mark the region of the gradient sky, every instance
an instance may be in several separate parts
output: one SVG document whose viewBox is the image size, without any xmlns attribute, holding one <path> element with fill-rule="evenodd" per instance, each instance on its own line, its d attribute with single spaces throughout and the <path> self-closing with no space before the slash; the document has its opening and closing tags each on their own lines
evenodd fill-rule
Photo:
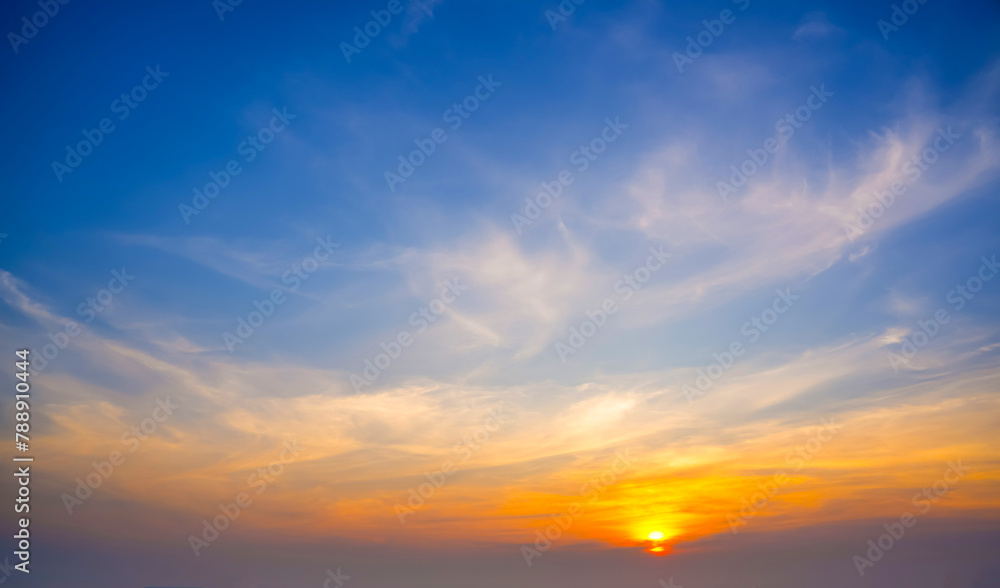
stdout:
<svg viewBox="0 0 1000 588">
<path fill-rule="evenodd" d="M 4 205 L 0 221 L 0 377 L 13 382 L 15 348 L 33 349 L 33 571 L 4 578 L 14 586 L 321 587 L 329 568 L 350 576 L 346 588 L 661 586 L 710 587 L 897 586 L 964 588 L 1000 587 L 1000 397 L 1000 278 L 962 295 L 1000 254 L 1000 4 L 928 0 L 895 31 L 878 25 L 893 18 L 892 2 L 584 2 L 562 20 L 557 2 L 413 0 L 348 61 L 341 46 L 389 3 L 244 2 L 223 13 L 203 2 L 71 2 L 1 59 Z M 254 502 L 196 557 L 188 539 L 242 491 Z M 918 523 L 862 577 L 854 559 L 907 511 Z M 126 458 L 70 515 L 65 497 L 114 450 Z M 115 127 L 67 174 L 53 168 L 106 117 Z M 580 503 L 558 539 L 528 565 L 521 548 Z M 698 56 L 678 68 L 678 55 L 726 9 L 733 18 Z M 454 464 L 443 486 L 399 521 L 408 496 L 447 462 Z M 528 224 L 514 216 L 561 175 L 573 181 Z M 229 164 L 240 169 L 198 215 L 183 207 Z M 385 177 L 436 131 L 435 151 L 400 184 Z M 18 33 L 38 3 L 17 0 L 0 7 L 4 32 Z M 913 496 L 941 481 L 957 461 L 967 469 L 926 512 Z M 281 302 L 245 341 L 227 338 L 274 294 Z M 780 488 L 733 533 L 732 519 L 777 474 Z M 404 332 L 410 344 L 362 387 L 366 368 Z M 725 199 L 719 188 L 749 156 L 768 158 Z M 844 230 L 895 184 L 898 194 L 863 231 Z M 129 433 L 168 399 L 178 407 L 143 440 Z M 259 473 L 293 441 L 303 449 L 261 488 Z M 131 108 L 115 102 L 158 69 L 166 75 Z M 260 151 L 243 142 L 270 125 L 279 130 Z M 122 271 L 135 278 L 111 297 L 100 292 Z M 457 116 L 454 107 L 479 91 L 476 111 Z M 602 135 L 615 139 L 589 158 L 581 151 Z M 601 325 L 575 343 L 589 312 Z M 39 371 L 44 347 L 65 344 Z M 14 424 L 12 401 L 3 403 L 5 423 Z"/>
</svg>

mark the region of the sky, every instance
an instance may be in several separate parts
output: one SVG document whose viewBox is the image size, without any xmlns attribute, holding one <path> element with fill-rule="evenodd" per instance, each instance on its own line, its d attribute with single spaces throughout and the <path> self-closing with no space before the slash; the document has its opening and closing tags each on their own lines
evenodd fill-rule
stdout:
<svg viewBox="0 0 1000 588">
<path fill-rule="evenodd" d="M 0 580 L 13 586 L 459 588 L 877 586 L 980 588 L 1000 586 L 1000 361 L 1000 135 L 1000 6 L 996 2 L 564 1 L 190 2 L 186 3 L 11 1 L 0 9 L 7 47 L 0 50 L 3 204 L 0 233 L 0 377 L 15 387 L 19 349 L 30 349 L 30 574 L 16 569 L 15 541 L 6 538 Z M 15 431 L 14 398 L 2 405 L 5 430 Z M 4 529 L 17 529 L 22 515 L 5 506 Z"/>
</svg>

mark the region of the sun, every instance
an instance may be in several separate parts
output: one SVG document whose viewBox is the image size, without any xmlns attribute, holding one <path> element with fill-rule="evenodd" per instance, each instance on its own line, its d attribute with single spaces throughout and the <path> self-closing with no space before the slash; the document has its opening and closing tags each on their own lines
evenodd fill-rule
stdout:
<svg viewBox="0 0 1000 588">
<path fill-rule="evenodd" d="M 653 531 L 648 534 L 648 539 L 654 541 L 659 541 L 664 539 L 665 535 L 662 531 Z"/>
</svg>

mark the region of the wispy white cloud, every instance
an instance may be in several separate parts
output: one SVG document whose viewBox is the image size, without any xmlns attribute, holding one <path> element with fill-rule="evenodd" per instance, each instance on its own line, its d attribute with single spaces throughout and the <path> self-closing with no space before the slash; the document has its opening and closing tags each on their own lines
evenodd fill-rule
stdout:
<svg viewBox="0 0 1000 588">
<path fill-rule="evenodd" d="M 802 23 L 792 36 L 793 40 L 800 41 L 811 38 L 819 38 L 826 37 L 832 34 L 844 32 L 843 30 L 831 23 L 824 12 L 810 12 L 804 16 Z"/>
</svg>

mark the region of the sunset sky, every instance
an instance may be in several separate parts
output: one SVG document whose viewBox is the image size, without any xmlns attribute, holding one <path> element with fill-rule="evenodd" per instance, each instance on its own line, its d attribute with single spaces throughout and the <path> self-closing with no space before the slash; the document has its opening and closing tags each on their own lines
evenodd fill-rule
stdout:
<svg viewBox="0 0 1000 588">
<path fill-rule="evenodd" d="M 340 570 L 342 588 L 840 587 L 986 588 L 1000 586 L 1000 77 L 1000 4 L 930 0 L 894 17 L 893 2 L 633 1 L 487 1 L 148 3 L 67 3 L 1 59 L 4 211 L 0 218 L 0 375 L 13 391 L 15 349 L 32 349 L 32 574 L 0 570 L 12 587 L 319 587 Z M 20 37 L 39 3 L 17 0 L 0 7 L 5 32 Z M 879 559 L 867 554 L 889 528 L 906 530 Z M 13 400 L 3 403 L 4 424 L 13 431 Z M 4 529 L 14 529 L 16 515 L 5 506 Z M 222 515 L 226 529 L 205 532 Z"/>
</svg>

